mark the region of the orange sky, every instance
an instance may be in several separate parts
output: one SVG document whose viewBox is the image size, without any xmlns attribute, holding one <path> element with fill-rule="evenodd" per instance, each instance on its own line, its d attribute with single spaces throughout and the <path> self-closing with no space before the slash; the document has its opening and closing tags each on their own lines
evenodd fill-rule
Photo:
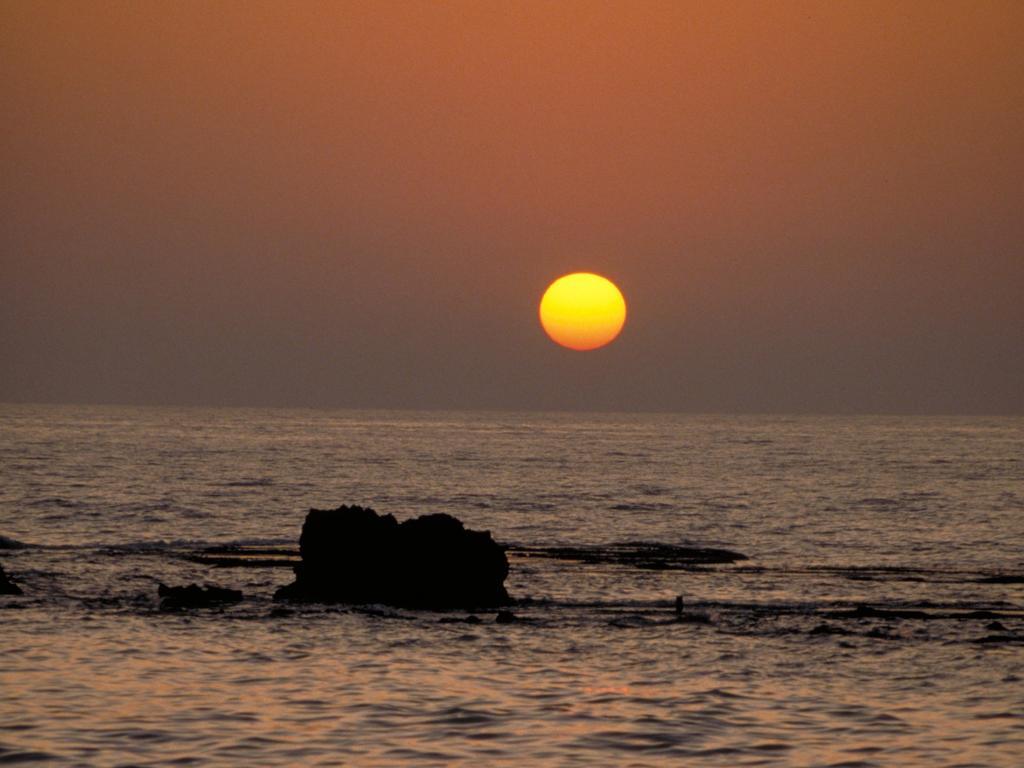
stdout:
<svg viewBox="0 0 1024 768">
<path fill-rule="evenodd" d="M 1018 2 L 614 3 L 31 3 L 0 0 L 3 118 L 0 124 L 0 400 L 41 401 L 725 411 L 857 411 L 1024 412 L 1024 5 Z M 536 304 L 551 279 L 579 269 L 614 278 L 630 302 L 630 320 L 620 339 L 602 351 L 580 354 L 556 348 L 537 324 Z"/>
</svg>

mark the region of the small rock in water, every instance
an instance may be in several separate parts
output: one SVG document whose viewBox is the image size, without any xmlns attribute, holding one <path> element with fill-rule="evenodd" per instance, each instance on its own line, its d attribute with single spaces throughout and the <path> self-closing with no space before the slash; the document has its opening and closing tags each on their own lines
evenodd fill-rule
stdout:
<svg viewBox="0 0 1024 768">
<path fill-rule="evenodd" d="M 675 623 L 700 624 L 711 624 L 711 619 L 709 615 L 705 613 L 680 613 L 672 621 Z"/>
<path fill-rule="evenodd" d="M 442 617 L 439 621 L 439 623 L 446 624 L 457 624 L 455 623 L 463 624 L 481 624 L 481 619 L 477 616 L 472 614 L 465 617 Z"/>
<path fill-rule="evenodd" d="M 0 595 L 22 595 L 23 593 L 20 587 L 16 584 L 12 582 L 4 571 L 2 565 L 0 565 Z"/>
<path fill-rule="evenodd" d="M 847 635 L 851 633 L 844 629 L 825 623 L 820 623 L 808 632 L 811 635 Z"/>
<path fill-rule="evenodd" d="M 997 631 L 1002 632 L 1007 631 L 1006 627 L 1002 623 L 998 621 L 993 621 L 985 626 L 985 629 L 989 631 Z"/>
<path fill-rule="evenodd" d="M 160 610 L 165 611 L 195 608 L 205 608 L 240 602 L 244 598 L 241 591 L 213 586 L 201 587 L 195 584 L 170 587 L 160 584 L 158 588 L 158 594 L 161 599 L 160 604 Z"/>
<path fill-rule="evenodd" d="M 503 610 L 497 613 L 495 620 L 496 623 L 501 624 L 507 624 L 517 622 L 517 617 L 511 611 Z"/>
</svg>

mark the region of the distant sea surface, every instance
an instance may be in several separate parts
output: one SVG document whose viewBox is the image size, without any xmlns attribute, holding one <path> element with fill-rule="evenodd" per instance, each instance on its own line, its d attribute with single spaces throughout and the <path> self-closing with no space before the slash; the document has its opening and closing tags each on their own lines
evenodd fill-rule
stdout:
<svg viewBox="0 0 1024 768">
<path fill-rule="evenodd" d="M 376 412 L 6 405 L 0 414 L 0 562 L 26 594 L 0 598 L 0 761 L 70 765 L 577 765 L 1024 766 L 1024 418 L 803 417 Z M 302 606 L 283 610 L 270 598 L 292 576 L 288 567 L 215 567 L 204 552 L 295 551 L 306 510 L 363 504 L 400 518 L 445 511 L 508 545 L 516 623 L 496 624 L 494 614 L 437 613 L 372 606 Z M 214 583 L 244 591 L 244 602 L 222 609 L 162 614 L 155 595 L 158 584 Z M 642 545 L 728 548 L 749 558 L 723 565 L 619 560 L 611 555 Z M 569 547 L 593 555 L 581 560 L 555 556 Z M 684 621 L 674 621 L 674 596 L 684 596 Z"/>
</svg>

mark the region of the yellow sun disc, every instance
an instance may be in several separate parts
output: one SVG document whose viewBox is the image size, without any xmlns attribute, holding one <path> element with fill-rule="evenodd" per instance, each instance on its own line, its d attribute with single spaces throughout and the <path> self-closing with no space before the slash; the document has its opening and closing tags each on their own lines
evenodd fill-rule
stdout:
<svg viewBox="0 0 1024 768">
<path fill-rule="evenodd" d="M 574 350 L 583 351 L 595 349 L 604 346 L 616 338 L 624 325 L 626 314 L 626 303 L 620 290 L 609 280 L 596 274 L 580 272 L 566 275 L 556 280 L 548 287 L 541 300 L 539 310 L 540 322 L 551 339 L 561 345 Z"/>
</svg>

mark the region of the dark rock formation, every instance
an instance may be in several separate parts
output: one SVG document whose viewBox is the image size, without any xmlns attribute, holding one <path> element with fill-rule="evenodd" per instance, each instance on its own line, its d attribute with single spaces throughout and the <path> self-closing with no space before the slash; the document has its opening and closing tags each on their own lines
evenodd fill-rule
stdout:
<svg viewBox="0 0 1024 768">
<path fill-rule="evenodd" d="M 708 565 L 728 564 L 749 559 L 745 555 L 729 550 L 714 548 L 696 548 L 646 542 L 623 542 L 597 546 L 557 547 L 518 547 L 512 550 L 514 554 L 529 557 L 540 557 L 575 561 L 590 564 L 615 564 L 650 570 L 699 570 Z"/>
<path fill-rule="evenodd" d="M 503 583 L 509 569 L 504 549 L 486 532 L 467 530 L 459 520 L 446 514 L 431 514 L 398 523 L 392 515 L 378 515 L 374 510 L 357 506 L 342 506 L 334 510 L 310 509 L 303 526 L 300 542 L 301 563 L 295 567 L 296 581 L 278 590 L 274 599 L 321 602 L 374 603 L 413 608 L 486 608 L 508 604 L 510 600 Z"/>
<path fill-rule="evenodd" d="M 681 615 L 677 616 L 671 620 L 671 623 L 700 624 L 711 624 L 711 618 L 707 613 L 689 612 Z"/>
<path fill-rule="evenodd" d="M 18 550 L 27 548 L 27 545 L 22 542 L 0 534 L 0 550 L 6 549 L 9 550 Z"/>
<path fill-rule="evenodd" d="M 515 614 L 507 610 L 502 610 L 497 613 L 495 620 L 496 623 L 501 624 L 507 624 L 514 623 L 518 620 Z"/>
<path fill-rule="evenodd" d="M 882 609 L 867 605 L 858 605 L 854 609 L 834 612 L 830 615 L 834 618 L 865 619 L 909 619 L 926 620 L 940 617 L 924 611 L 905 609 Z"/>
<path fill-rule="evenodd" d="M 477 616 L 472 614 L 465 617 L 443 617 L 439 619 L 439 623 L 446 624 L 479 624 L 483 621 Z"/>
<path fill-rule="evenodd" d="M 1024 574 L 1000 574 L 979 579 L 978 578 L 978 583 L 1002 584 L 1024 584 Z"/>
<path fill-rule="evenodd" d="M 4 571 L 2 565 L 0 565 L 0 595 L 22 595 L 23 593 L 20 587 L 12 582 L 8 577 Z"/>
<path fill-rule="evenodd" d="M 169 587 L 160 583 L 158 590 L 158 594 L 161 599 L 160 604 L 160 610 L 167 611 L 196 608 L 206 608 L 239 602 L 244 598 L 241 591 L 212 586 L 208 586 L 204 588 L 194 584 L 183 586 Z"/>
</svg>

